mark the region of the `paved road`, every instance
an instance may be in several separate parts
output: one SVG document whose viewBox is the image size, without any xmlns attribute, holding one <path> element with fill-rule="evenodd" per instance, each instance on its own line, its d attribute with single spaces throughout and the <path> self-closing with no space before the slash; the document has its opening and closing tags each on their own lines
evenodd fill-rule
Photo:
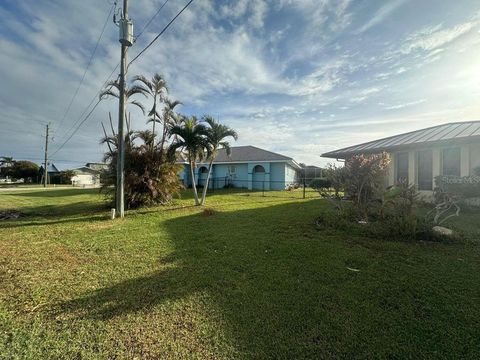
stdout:
<svg viewBox="0 0 480 360">
<path fill-rule="evenodd" d="M 42 187 L 36 186 L 38 187 L 32 186 L 28 186 L 8 187 L 0 187 L 0 193 L 4 192 L 19 191 L 41 190 L 48 191 L 48 190 L 63 189 L 81 189 L 84 187 L 74 187 L 66 185 L 61 185 L 59 186 L 54 186 L 56 187 L 50 186 L 45 189 Z M 96 187 L 85 187 L 85 189 L 87 189 L 94 188 Z"/>
</svg>

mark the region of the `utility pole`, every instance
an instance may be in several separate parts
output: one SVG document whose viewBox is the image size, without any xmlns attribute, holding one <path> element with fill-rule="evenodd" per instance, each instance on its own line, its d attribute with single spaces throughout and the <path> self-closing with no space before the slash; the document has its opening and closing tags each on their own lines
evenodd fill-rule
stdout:
<svg viewBox="0 0 480 360">
<path fill-rule="evenodd" d="M 127 65 L 127 53 L 128 47 L 133 45 L 133 27 L 132 23 L 128 18 L 128 0 L 123 0 L 123 11 L 122 16 L 119 22 L 120 36 L 119 40 L 121 44 L 121 54 L 119 88 L 119 99 L 118 138 L 117 170 L 116 193 L 116 209 L 118 214 L 122 219 L 124 216 L 124 174 L 125 152 L 125 136 L 124 132 L 125 114 L 125 89 Z"/>
<path fill-rule="evenodd" d="M 48 150 L 49 130 L 49 124 L 47 124 L 46 127 L 45 147 L 44 160 L 44 186 L 46 189 L 48 182 Z"/>
</svg>

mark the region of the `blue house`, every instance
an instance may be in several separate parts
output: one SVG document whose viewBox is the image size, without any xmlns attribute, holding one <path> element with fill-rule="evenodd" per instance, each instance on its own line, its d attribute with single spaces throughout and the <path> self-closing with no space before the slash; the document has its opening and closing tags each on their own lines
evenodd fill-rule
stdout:
<svg viewBox="0 0 480 360">
<path fill-rule="evenodd" d="M 210 179 L 209 188 L 213 188 L 217 189 L 226 187 L 243 188 L 251 190 L 282 190 L 298 181 L 298 173 L 300 170 L 300 166 L 293 158 L 252 146 L 241 146 L 237 147 L 232 147 L 230 156 L 227 155 L 225 150 L 221 149 L 213 164 L 212 173 Z M 197 164 L 195 177 L 197 181 L 197 185 L 201 187 L 205 185 L 208 172 L 208 162 Z M 185 161 L 179 160 L 178 163 L 183 164 L 184 168 L 180 175 L 186 187 L 192 186 L 189 164 Z"/>
</svg>

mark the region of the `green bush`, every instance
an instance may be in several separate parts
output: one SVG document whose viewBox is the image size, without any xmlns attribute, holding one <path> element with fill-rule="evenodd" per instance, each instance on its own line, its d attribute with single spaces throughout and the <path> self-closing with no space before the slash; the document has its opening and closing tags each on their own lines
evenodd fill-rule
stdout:
<svg viewBox="0 0 480 360">
<path fill-rule="evenodd" d="M 316 178 L 312 180 L 311 180 L 309 184 L 309 186 L 315 190 L 322 189 L 330 189 L 332 186 L 332 182 L 327 178 Z"/>
</svg>

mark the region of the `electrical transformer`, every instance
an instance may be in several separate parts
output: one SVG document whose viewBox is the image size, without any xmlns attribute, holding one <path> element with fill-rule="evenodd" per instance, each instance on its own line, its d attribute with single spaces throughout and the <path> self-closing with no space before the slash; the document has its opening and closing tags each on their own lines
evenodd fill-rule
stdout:
<svg viewBox="0 0 480 360">
<path fill-rule="evenodd" d="M 119 22 L 119 29 L 120 33 L 119 36 L 119 40 L 121 44 L 129 47 L 133 45 L 133 24 L 130 20 L 126 19 L 121 19 Z"/>
</svg>

